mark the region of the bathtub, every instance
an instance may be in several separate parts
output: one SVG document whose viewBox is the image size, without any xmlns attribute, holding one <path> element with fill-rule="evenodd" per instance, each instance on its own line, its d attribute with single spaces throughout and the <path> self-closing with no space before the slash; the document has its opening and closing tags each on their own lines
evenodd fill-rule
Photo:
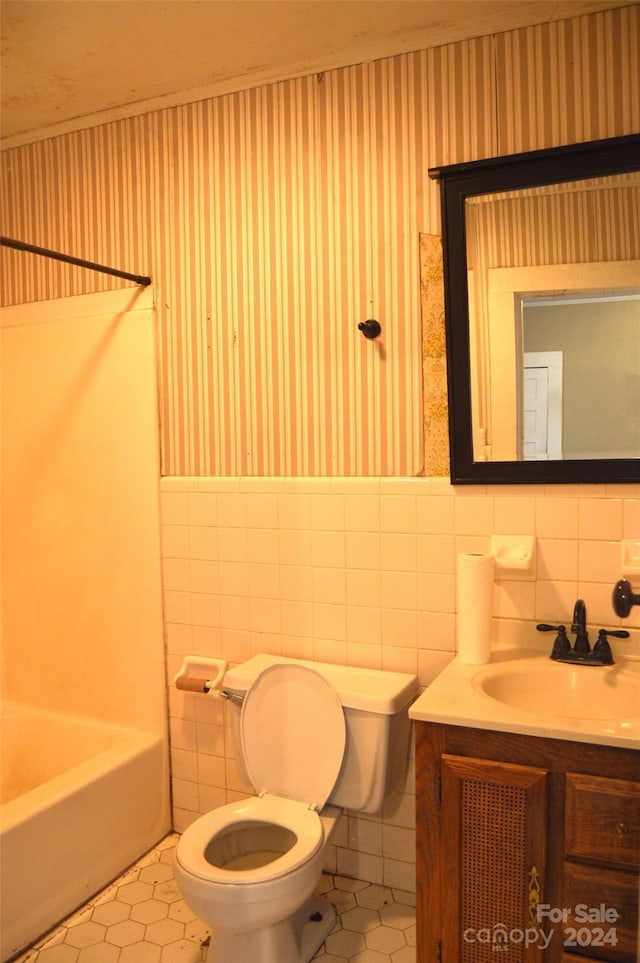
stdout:
<svg viewBox="0 0 640 963">
<path fill-rule="evenodd" d="M 0 934 L 3 963 L 57 923 L 114 878 L 169 831 L 168 776 L 166 742 L 161 737 L 89 719 L 41 710 L 18 703 L 2 705 L 1 733 L 0 858 Z"/>
</svg>

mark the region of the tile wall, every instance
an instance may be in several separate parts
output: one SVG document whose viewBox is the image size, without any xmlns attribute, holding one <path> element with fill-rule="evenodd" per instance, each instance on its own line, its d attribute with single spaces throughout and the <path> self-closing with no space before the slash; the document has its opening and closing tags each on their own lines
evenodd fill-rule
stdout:
<svg viewBox="0 0 640 963">
<path fill-rule="evenodd" d="M 534 631 L 537 620 L 568 622 L 576 597 L 585 598 L 590 626 L 618 625 L 610 604 L 611 587 L 620 575 L 621 540 L 640 540 L 640 486 L 452 487 L 446 479 L 278 478 L 166 477 L 161 485 L 165 619 L 169 683 L 187 653 L 223 658 L 234 664 L 262 651 L 312 659 L 416 673 L 425 686 L 454 655 L 456 642 L 455 558 L 460 551 L 488 551 L 491 534 L 534 534 L 538 542 L 535 579 L 496 581 L 494 597 L 495 644 L 522 641 L 545 646 Z M 252 792 L 235 773 L 224 705 L 219 699 L 179 692 L 169 684 L 175 829 L 182 831 L 201 813 Z M 378 817 L 346 814 L 327 866 L 331 871 L 406 890 L 414 887 L 414 818 L 413 773 L 409 766 L 406 779 Z M 640 617 L 625 620 L 633 639 L 617 644 L 640 654 Z"/>
</svg>

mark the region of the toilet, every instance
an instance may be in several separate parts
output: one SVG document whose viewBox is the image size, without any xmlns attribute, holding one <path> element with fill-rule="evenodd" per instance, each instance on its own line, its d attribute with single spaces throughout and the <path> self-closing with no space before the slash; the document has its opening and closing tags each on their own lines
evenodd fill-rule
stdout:
<svg viewBox="0 0 640 963">
<path fill-rule="evenodd" d="M 219 808 L 197 819 L 182 835 L 175 850 L 175 880 L 188 907 L 213 930 L 207 963 L 308 963 L 335 924 L 335 908 L 315 892 L 324 864 L 326 850 L 344 807 L 366 813 L 378 812 L 401 776 L 408 754 L 410 727 L 407 709 L 419 690 L 415 675 L 341 666 L 261 654 L 227 672 L 222 693 L 228 699 L 237 767 L 243 780 L 253 785 L 258 795 Z"/>
</svg>

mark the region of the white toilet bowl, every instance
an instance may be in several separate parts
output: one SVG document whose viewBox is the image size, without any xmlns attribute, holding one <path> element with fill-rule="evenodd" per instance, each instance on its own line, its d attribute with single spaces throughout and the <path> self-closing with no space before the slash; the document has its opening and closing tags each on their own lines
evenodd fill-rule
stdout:
<svg viewBox="0 0 640 963">
<path fill-rule="evenodd" d="M 313 955 L 335 923 L 335 912 L 328 901 L 312 898 L 322 870 L 325 847 L 340 816 L 340 810 L 330 806 L 320 815 L 306 804 L 266 794 L 222 807 L 200 818 L 184 832 L 175 850 L 175 878 L 186 903 L 213 931 L 209 960 L 221 963 L 296 963 Z M 302 929 L 313 915 L 317 926 L 307 926 L 306 947 L 302 948 Z"/>
</svg>

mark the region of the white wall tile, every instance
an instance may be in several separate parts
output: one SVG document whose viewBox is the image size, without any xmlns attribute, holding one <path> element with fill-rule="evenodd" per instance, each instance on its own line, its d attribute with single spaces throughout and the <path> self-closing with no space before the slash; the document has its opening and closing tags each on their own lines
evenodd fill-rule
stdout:
<svg viewBox="0 0 640 963">
<path fill-rule="evenodd" d="M 185 525 L 189 523 L 188 508 L 188 491 L 183 491 L 179 492 L 162 490 L 160 495 L 161 505 L 161 513 L 163 521 L 165 525 Z"/>
<path fill-rule="evenodd" d="M 636 498 L 628 498 L 624 500 L 623 511 L 623 537 L 626 539 L 640 539 L 640 499 Z"/>
<path fill-rule="evenodd" d="M 578 557 L 578 572 L 580 581 L 593 582 L 604 582 L 611 577 L 610 573 L 619 571 L 620 561 L 620 542 L 588 540 L 582 539 L 579 544 Z"/>
<path fill-rule="evenodd" d="M 382 631 L 379 607 L 364 606 L 347 605 L 347 640 L 353 652 L 354 659 L 350 659 L 350 664 L 380 668 L 382 651 L 381 646 Z M 356 656 L 358 651 L 366 661 L 358 663 Z"/>
<path fill-rule="evenodd" d="M 311 532 L 311 563 L 316 567 L 324 567 L 344 569 L 346 561 L 345 536 L 344 532 L 315 531 Z"/>
<path fill-rule="evenodd" d="M 213 627 L 219 626 L 221 622 L 220 605 L 219 595 L 194 593 L 190 596 L 191 600 L 191 605 L 192 619 L 194 626 Z"/>
<path fill-rule="evenodd" d="M 218 546 L 219 530 L 213 527 L 202 527 L 194 526 L 189 529 L 188 540 L 188 557 L 192 559 L 209 560 L 215 560 L 218 556 Z"/>
<path fill-rule="evenodd" d="M 417 603 L 419 611 L 442 612 L 454 613 L 456 604 L 455 599 L 456 588 L 455 581 L 455 574 L 451 572 L 446 574 L 426 573 L 419 573 L 417 581 L 418 594 Z"/>
<path fill-rule="evenodd" d="M 614 539 L 618 540 L 622 538 L 623 532 L 623 508 L 624 504 L 622 499 L 599 499 L 581 499 L 579 503 L 579 537 L 583 539 L 600 539 L 605 540 Z"/>
<path fill-rule="evenodd" d="M 415 827 L 408 828 L 394 825 L 384 824 L 382 828 L 382 851 L 384 856 L 404 862 L 413 863 L 415 859 Z"/>
<path fill-rule="evenodd" d="M 161 536 L 162 552 L 164 558 L 189 558 L 189 529 L 187 525 L 182 525 L 162 524 Z"/>
<path fill-rule="evenodd" d="M 277 526 L 273 528 L 253 528 L 249 527 L 247 531 L 247 549 L 248 559 L 253 563 L 261 563 L 273 566 L 277 564 L 279 557 L 280 545 L 279 534 Z"/>
<path fill-rule="evenodd" d="M 174 748 L 171 752 L 172 773 L 173 777 L 187 781 L 197 782 L 198 776 L 197 753 L 180 749 Z"/>
<path fill-rule="evenodd" d="M 345 522 L 346 532 L 370 532 L 379 530 L 380 498 L 376 487 L 376 493 L 369 493 L 365 490 L 360 490 L 356 493 L 349 493 L 348 488 L 344 498 Z M 357 482 L 357 479 L 349 479 L 350 483 Z"/>
<path fill-rule="evenodd" d="M 570 623 L 574 603 L 577 597 L 578 587 L 577 580 L 563 581 L 549 581 L 541 580 L 536 583 L 535 619 L 540 622 L 565 624 Z"/>
<path fill-rule="evenodd" d="M 380 531 L 387 533 L 402 533 L 415 534 L 417 527 L 417 503 L 416 496 L 412 494 L 381 494 L 380 505 Z"/>
<path fill-rule="evenodd" d="M 424 573 L 453 574 L 455 570 L 455 538 L 451 535 L 437 535 L 419 534 L 417 538 L 417 571 Z"/>
<path fill-rule="evenodd" d="M 205 559 L 195 559 L 191 558 L 189 562 L 190 580 L 190 588 L 193 593 L 210 594 L 219 591 L 219 569 L 217 561 Z"/>
<path fill-rule="evenodd" d="M 326 494 L 321 491 L 310 499 L 310 528 L 319 531 L 344 531 L 345 521 L 345 509 L 343 496 L 338 494 Z M 320 485 L 317 487 L 329 489 L 328 480 L 325 485 Z M 322 478 L 319 482 L 325 482 Z"/>
<path fill-rule="evenodd" d="M 390 609 L 404 609 L 413 611 L 417 610 L 417 600 L 418 582 L 416 572 L 400 572 L 388 570 L 384 574 L 381 581 L 381 604 Z"/>
<path fill-rule="evenodd" d="M 440 534 L 450 535 L 455 529 L 455 500 L 453 495 L 436 494 L 432 496 L 422 495 L 417 498 L 417 532 L 431 535 Z"/>
<path fill-rule="evenodd" d="M 611 588 L 619 576 L 621 537 L 640 539 L 640 499 L 617 492 L 608 498 L 604 486 L 559 486 L 544 492 L 539 488 L 453 489 L 444 479 L 397 480 L 351 479 L 251 479 L 251 485 L 228 479 L 201 479 L 176 489 L 163 487 L 163 567 L 168 620 L 165 625 L 169 680 L 189 652 L 226 658 L 234 664 L 262 650 L 309 659 L 416 673 L 421 685 L 428 685 L 454 655 L 456 643 L 455 558 L 460 551 L 488 551 L 492 532 L 523 534 L 536 528 L 537 567 L 535 581 L 495 580 L 494 637 L 503 644 L 544 644 L 534 627 L 537 621 L 569 624 L 577 596 L 585 598 L 592 639 L 599 627 L 620 625 L 611 609 Z M 176 785 L 175 826 L 186 826 L 198 812 L 251 793 L 235 771 L 222 701 L 179 693 L 170 685 L 171 734 Z M 412 890 L 413 770 L 379 816 L 372 820 L 352 815 L 331 856 L 337 872 Z M 623 627 L 639 628 L 640 622 L 634 611 Z M 212 518 L 213 504 L 221 527 L 201 523 Z M 184 523 L 186 506 L 192 507 L 192 524 Z"/>
<path fill-rule="evenodd" d="M 531 534 L 535 531 L 536 507 L 534 497 L 510 497 L 495 497 L 494 504 L 494 511 L 495 515 L 494 528 L 494 534 Z"/>
<path fill-rule="evenodd" d="M 409 892 L 415 890 L 415 864 L 399 861 L 389 858 L 384 858 L 383 875 L 382 882 L 387 886 Z"/>
<path fill-rule="evenodd" d="M 381 565 L 385 571 L 410 572 L 415 572 L 417 565 L 417 537 L 414 529 L 412 533 L 383 532 L 380 537 L 380 553 Z"/>
<path fill-rule="evenodd" d="M 565 496 L 547 496 L 536 500 L 536 534 L 542 538 L 578 538 L 578 499 Z"/>
<path fill-rule="evenodd" d="M 537 543 L 537 579 L 547 580 L 577 581 L 578 573 L 578 541 L 574 539 L 560 539 L 538 538 Z"/>
<path fill-rule="evenodd" d="M 188 493 L 188 514 L 189 524 L 193 526 L 214 526 L 218 523 L 217 500 L 217 495 L 212 492 L 207 492 L 196 491 Z"/>
<path fill-rule="evenodd" d="M 477 496 L 467 495 L 466 497 L 456 498 L 455 507 L 455 534 L 464 536 L 469 535 L 490 535 L 495 531 L 494 518 L 494 499 L 487 496 Z"/>
<path fill-rule="evenodd" d="M 189 559 L 164 558 L 162 566 L 163 578 L 163 583 L 165 590 L 182 591 L 190 591 L 190 582 Z"/>
<path fill-rule="evenodd" d="M 384 655 L 384 647 L 388 645 L 410 647 L 417 646 L 417 610 L 386 609 L 384 607 L 381 611 L 382 623 L 382 643 Z"/>
<path fill-rule="evenodd" d="M 348 844 L 350 849 L 374 855 L 381 855 L 383 850 L 382 841 L 382 822 L 359 817 L 351 812 L 349 820 L 349 827 Z"/>
</svg>

